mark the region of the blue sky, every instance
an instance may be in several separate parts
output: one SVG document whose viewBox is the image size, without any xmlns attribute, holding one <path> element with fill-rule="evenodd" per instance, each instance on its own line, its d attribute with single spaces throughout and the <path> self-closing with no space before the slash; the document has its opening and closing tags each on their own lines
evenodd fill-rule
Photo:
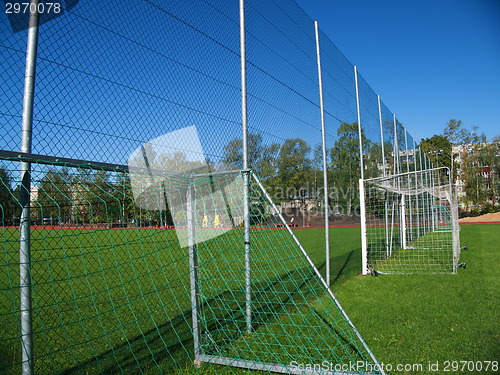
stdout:
<svg viewBox="0 0 500 375">
<path fill-rule="evenodd" d="M 374 90 L 407 128 L 417 141 L 442 132 L 447 122 L 452 118 L 462 120 L 467 129 L 476 124 L 489 140 L 496 135 L 500 135 L 500 0 L 296 0 L 313 20 L 317 20 L 321 28 L 353 64 L 358 66 L 359 71 Z"/>
</svg>

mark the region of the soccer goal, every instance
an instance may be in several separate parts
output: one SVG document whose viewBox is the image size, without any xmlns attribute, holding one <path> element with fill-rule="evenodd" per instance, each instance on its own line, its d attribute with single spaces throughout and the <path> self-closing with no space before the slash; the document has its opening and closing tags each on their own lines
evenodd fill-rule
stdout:
<svg viewBox="0 0 500 375">
<path fill-rule="evenodd" d="M 189 260 L 189 276 L 194 364 L 200 366 L 217 366 L 215 372 L 223 371 L 220 366 L 293 374 L 384 373 L 374 356 L 327 285 L 317 267 L 296 237 L 256 176 L 248 169 L 242 170 L 234 166 L 208 162 L 205 157 L 194 127 L 188 127 L 154 139 L 132 153 L 129 158 L 130 179 L 136 205 L 147 211 L 168 211 L 179 243 Z M 171 144 L 188 137 L 193 148 L 189 154 L 171 153 Z"/>
<path fill-rule="evenodd" d="M 363 275 L 371 272 L 384 273 L 457 273 L 460 249 L 457 202 L 453 194 L 449 169 L 443 167 L 370 179 L 360 180 L 360 193 L 363 261 Z"/>
<path fill-rule="evenodd" d="M 225 366 L 270 372 L 294 374 L 341 374 L 361 373 L 380 374 L 384 371 L 329 288 L 315 265 L 293 233 L 256 176 L 249 171 L 236 171 L 187 174 L 159 174 L 161 195 L 166 197 L 165 203 L 174 218 L 181 218 L 175 225 L 180 245 L 188 249 L 189 258 L 194 354 L 194 363 L 198 366 Z M 245 257 L 245 236 L 243 204 L 246 173 L 249 177 L 250 219 L 250 257 Z M 216 217 L 220 219 L 214 224 L 206 217 Z"/>
</svg>

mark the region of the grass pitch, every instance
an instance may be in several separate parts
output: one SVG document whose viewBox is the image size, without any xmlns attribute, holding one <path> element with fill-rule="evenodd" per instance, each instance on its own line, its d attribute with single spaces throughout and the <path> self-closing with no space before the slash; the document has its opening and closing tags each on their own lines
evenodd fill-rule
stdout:
<svg viewBox="0 0 500 375">
<path fill-rule="evenodd" d="M 186 253 L 176 246 L 173 231 L 114 230 L 102 231 L 53 230 L 33 234 L 34 325 L 37 369 L 46 373 L 108 373 L 131 372 L 154 373 L 174 362 L 185 362 L 185 372 L 192 372 L 191 358 L 192 348 L 190 302 L 186 297 L 186 287 L 189 283 Z M 419 364 L 418 373 L 435 373 L 428 366 L 438 364 L 442 370 L 448 361 L 493 361 L 498 359 L 500 351 L 499 279 L 496 273 L 500 236 L 500 225 L 484 225 L 462 226 L 461 242 L 470 249 L 462 254 L 462 260 L 469 265 L 456 275 L 385 275 L 378 277 L 356 277 L 361 268 L 361 252 L 359 228 L 332 228 L 330 234 L 333 291 L 379 360 L 392 366 Z M 0 373 L 19 373 L 20 348 L 19 333 L 18 246 L 16 229 L 1 228 L 4 241 L 4 251 L 0 274 L 0 319 L 3 332 L 0 344 Z M 325 270 L 324 245 L 324 229 L 298 229 L 294 231 L 323 275 Z M 219 373 L 220 367 L 205 366 L 202 372 Z M 153 356 L 157 364 L 140 360 Z M 389 372 L 413 374 L 415 370 Z M 169 320 L 174 311 L 185 311 Z M 296 343 L 283 343 L 292 347 Z"/>
</svg>

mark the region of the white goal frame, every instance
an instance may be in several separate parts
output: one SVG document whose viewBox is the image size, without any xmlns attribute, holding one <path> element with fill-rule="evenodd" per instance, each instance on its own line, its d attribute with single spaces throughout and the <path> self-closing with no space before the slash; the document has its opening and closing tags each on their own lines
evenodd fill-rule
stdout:
<svg viewBox="0 0 500 375">
<path fill-rule="evenodd" d="M 371 273 L 456 273 L 458 267 L 460 248 L 457 200 L 453 192 L 449 168 L 443 167 L 397 174 L 383 177 L 359 180 L 362 251 L 362 275 Z"/>
</svg>

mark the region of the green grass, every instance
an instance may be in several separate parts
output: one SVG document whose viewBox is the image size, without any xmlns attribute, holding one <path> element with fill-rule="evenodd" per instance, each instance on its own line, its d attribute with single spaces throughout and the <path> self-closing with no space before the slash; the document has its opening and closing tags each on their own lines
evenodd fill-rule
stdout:
<svg viewBox="0 0 500 375">
<path fill-rule="evenodd" d="M 395 364 L 424 364 L 424 369 L 428 369 L 428 363 L 440 363 L 442 372 L 445 361 L 489 361 L 498 360 L 500 356 L 500 305 L 499 300 L 500 280 L 497 269 L 499 262 L 500 224 L 462 226 L 461 235 L 461 243 L 470 249 L 462 252 L 461 260 L 467 263 L 467 269 L 460 269 L 457 275 L 385 275 L 377 277 L 355 277 L 342 284 L 334 286 L 334 291 L 342 304 L 380 362 Z M 420 374 L 437 372 L 424 371 Z M 469 373 L 466 371 L 459 371 L 455 373 Z"/>
<path fill-rule="evenodd" d="M 192 346 L 187 253 L 178 247 L 172 231 L 122 230 L 100 231 L 74 231 L 66 229 L 33 232 L 34 320 L 37 369 L 45 373 L 114 373 L 124 371 L 153 374 L 179 361 L 186 374 L 192 372 Z M 380 362 L 395 364 L 432 363 L 450 360 L 496 360 L 500 351 L 498 303 L 499 279 L 496 272 L 498 244 L 500 240 L 499 225 L 462 226 L 461 241 L 470 248 L 461 257 L 469 266 L 455 275 L 385 275 L 377 277 L 358 277 L 361 267 L 361 250 L 359 228 L 332 228 L 330 234 L 332 246 L 331 254 L 332 278 L 334 292 Z M 10 366 L 21 359 L 19 345 L 17 254 L 16 230 L 2 228 L 4 252 L 0 270 L 0 321 L 3 331 L 0 347 L 0 373 L 19 373 L 19 365 Z M 242 266 L 240 257 L 230 250 L 235 237 L 224 237 L 220 258 L 205 257 L 201 247 L 200 260 L 207 272 L 202 279 L 214 281 L 203 290 L 208 301 L 207 309 L 231 296 L 232 319 L 242 307 L 234 304 L 242 287 L 234 276 L 234 269 Z M 273 272 L 276 282 L 264 284 L 270 272 L 255 273 L 255 282 L 261 283 L 261 288 L 286 291 L 290 284 L 284 283 L 284 274 L 292 280 L 295 273 L 302 278 L 304 271 L 297 269 L 285 274 L 287 253 L 273 259 L 264 252 L 255 255 L 255 269 L 264 269 L 269 262 L 279 264 Z M 321 272 L 325 272 L 324 243 L 324 229 L 296 229 L 296 234 Z M 279 343 L 299 352 L 297 344 L 282 336 Z M 270 230 L 267 237 L 276 238 L 278 247 L 283 230 Z M 223 283 L 225 292 L 219 295 L 207 287 Z M 279 331 L 271 325 L 262 328 L 270 338 Z M 220 373 L 220 367 L 204 366 L 201 372 Z M 320 311 L 329 301 L 310 302 Z M 261 320 L 269 322 L 272 314 L 264 310 Z M 258 345 L 242 340 L 242 344 L 258 350 Z M 205 250 L 212 246 L 208 241 Z M 221 324 L 214 319 L 212 324 Z"/>
</svg>

